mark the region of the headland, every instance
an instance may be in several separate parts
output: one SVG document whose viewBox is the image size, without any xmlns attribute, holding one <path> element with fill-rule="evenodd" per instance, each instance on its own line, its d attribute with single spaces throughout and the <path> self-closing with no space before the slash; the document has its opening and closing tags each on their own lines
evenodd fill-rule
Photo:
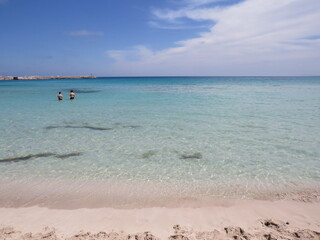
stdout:
<svg viewBox="0 0 320 240">
<path fill-rule="evenodd" d="M 1 77 L 0 75 L 0 80 L 30 80 L 47 79 L 92 79 L 97 77 L 91 75 L 89 76 L 21 76 L 15 77 L 16 76 L 11 76 Z"/>
</svg>

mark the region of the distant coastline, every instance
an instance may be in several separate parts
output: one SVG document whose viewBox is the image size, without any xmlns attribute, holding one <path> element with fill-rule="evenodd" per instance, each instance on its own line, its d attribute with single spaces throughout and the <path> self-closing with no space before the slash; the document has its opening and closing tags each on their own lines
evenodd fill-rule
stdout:
<svg viewBox="0 0 320 240">
<path fill-rule="evenodd" d="M 45 79 L 92 79 L 97 77 L 91 75 L 89 76 L 25 76 L 15 77 L 11 76 L 3 77 L 0 76 L 0 80 L 28 80 Z"/>
</svg>

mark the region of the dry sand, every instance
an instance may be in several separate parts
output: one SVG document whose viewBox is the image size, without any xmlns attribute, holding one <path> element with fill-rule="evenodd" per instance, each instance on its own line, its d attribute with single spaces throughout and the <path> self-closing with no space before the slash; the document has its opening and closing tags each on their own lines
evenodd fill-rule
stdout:
<svg viewBox="0 0 320 240">
<path fill-rule="evenodd" d="M 186 240 L 225 239 L 320 239 L 320 202 L 306 202 L 285 200 L 273 201 L 245 200 L 219 200 L 214 205 L 194 208 L 190 207 L 186 208 L 181 207 L 169 208 L 160 207 L 128 209 L 102 208 L 80 209 L 51 209 L 43 207 L 13 208 L 0 208 L 0 239 L 134 239 L 138 240 L 143 239 L 149 240 L 156 239 Z"/>
</svg>

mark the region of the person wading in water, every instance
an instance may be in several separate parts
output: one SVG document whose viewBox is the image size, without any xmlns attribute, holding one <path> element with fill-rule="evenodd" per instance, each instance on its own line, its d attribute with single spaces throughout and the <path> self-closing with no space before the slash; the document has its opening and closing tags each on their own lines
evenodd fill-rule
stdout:
<svg viewBox="0 0 320 240">
<path fill-rule="evenodd" d="M 63 99 L 63 96 L 60 91 L 57 96 L 59 101 Z"/>
<path fill-rule="evenodd" d="M 73 90 L 70 90 L 70 100 L 73 100 L 75 98 L 75 94 Z"/>
</svg>

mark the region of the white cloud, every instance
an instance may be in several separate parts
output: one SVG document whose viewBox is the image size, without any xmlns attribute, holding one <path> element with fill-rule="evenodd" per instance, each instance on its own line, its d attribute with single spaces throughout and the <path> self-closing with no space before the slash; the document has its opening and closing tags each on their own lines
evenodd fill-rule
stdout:
<svg viewBox="0 0 320 240">
<path fill-rule="evenodd" d="M 289 75 L 320 74 L 320 39 L 314 36 L 320 36 L 320 30 L 318 22 L 320 22 L 320 0 L 248 0 L 238 4 L 225 7 L 205 7 L 205 5 L 192 5 L 193 0 L 187 0 L 189 6 L 176 10 L 153 10 L 154 16 L 163 21 L 173 23 L 182 18 L 187 18 L 197 21 L 212 21 L 212 25 L 207 32 L 199 33 L 199 37 L 191 39 L 186 39 L 178 42 L 176 47 L 154 52 L 144 47 L 137 48 L 127 51 L 117 51 L 116 57 L 113 50 L 107 53 L 115 62 L 109 71 L 114 74 L 126 75 Z M 211 0 L 200 0 L 204 4 Z"/>
<path fill-rule="evenodd" d="M 74 36 L 91 36 L 89 35 L 102 36 L 103 34 L 103 32 L 98 31 L 98 32 L 83 30 L 79 30 L 77 31 L 71 31 L 66 33 L 67 35 Z"/>
</svg>

